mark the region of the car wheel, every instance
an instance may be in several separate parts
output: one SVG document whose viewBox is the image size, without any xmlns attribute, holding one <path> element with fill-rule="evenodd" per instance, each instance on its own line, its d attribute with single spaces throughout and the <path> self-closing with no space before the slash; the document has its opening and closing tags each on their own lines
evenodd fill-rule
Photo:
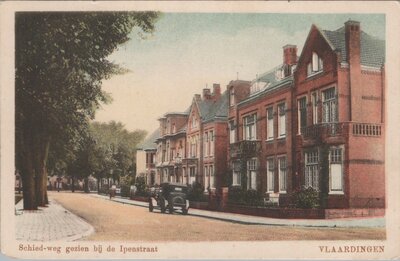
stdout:
<svg viewBox="0 0 400 261">
<path fill-rule="evenodd" d="M 153 206 L 151 201 L 150 200 L 149 207 L 149 212 L 153 212 L 154 207 Z"/>
<path fill-rule="evenodd" d="M 183 209 L 182 207 L 182 213 L 185 215 L 189 214 L 188 213 L 188 209 L 184 207 Z"/>
<path fill-rule="evenodd" d="M 174 209 L 173 206 L 169 206 L 169 214 L 173 214 Z"/>
</svg>

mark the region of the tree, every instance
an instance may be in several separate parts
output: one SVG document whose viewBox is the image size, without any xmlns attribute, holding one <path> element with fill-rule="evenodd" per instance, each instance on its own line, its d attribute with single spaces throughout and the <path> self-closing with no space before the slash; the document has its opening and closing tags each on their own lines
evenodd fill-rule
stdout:
<svg viewBox="0 0 400 261">
<path fill-rule="evenodd" d="M 111 121 L 108 123 L 104 123 L 94 122 L 90 124 L 90 134 L 97 144 L 97 155 L 101 154 L 103 158 L 100 162 L 103 162 L 102 167 L 97 170 L 96 178 L 100 178 L 104 176 L 104 174 L 109 173 L 113 169 L 113 179 L 118 179 L 120 175 L 125 176 L 133 171 L 136 158 L 136 146 L 142 141 L 146 135 L 146 131 L 142 130 L 138 130 L 131 132 L 125 129 L 124 125 L 119 122 Z"/>
<path fill-rule="evenodd" d="M 151 33 L 154 29 L 154 24 L 158 14 L 154 12 L 73 12 L 68 13 L 52 12 L 34 12 L 26 13 L 22 12 L 16 14 L 16 58 L 15 98 L 16 110 L 15 119 L 16 135 L 16 167 L 20 171 L 23 182 L 24 209 L 33 209 L 46 204 L 46 188 L 49 151 L 53 145 L 62 140 L 67 144 L 71 143 L 75 138 L 87 130 L 88 120 L 94 117 L 94 113 L 101 102 L 107 102 L 107 96 L 101 89 L 102 81 L 109 78 L 113 75 L 124 72 L 119 66 L 106 59 L 121 44 L 129 40 L 129 33 L 136 27 L 141 29 L 141 33 Z"/>
</svg>

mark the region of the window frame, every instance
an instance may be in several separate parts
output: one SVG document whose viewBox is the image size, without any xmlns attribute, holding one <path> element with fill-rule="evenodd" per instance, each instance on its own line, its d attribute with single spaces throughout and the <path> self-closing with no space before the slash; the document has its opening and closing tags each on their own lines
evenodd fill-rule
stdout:
<svg viewBox="0 0 400 261">
<path fill-rule="evenodd" d="M 304 185 L 306 188 L 311 187 L 319 192 L 320 188 L 320 178 L 321 174 L 319 169 L 321 164 L 320 159 L 320 153 L 318 148 L 313 148 L 315 149 L 311 149 L 304 152 Z M 314 153 L 314 155 L 309 155 L 311 156 L 307 155 L 312 153 Z M 312 161 L 309 160 L 312 159 Z"/>
<path fill-rule="evenodd" d="M 345 183 L 344 174 L 344 146 L 342 145 L 340 146 L 331 146 L 329 149 L 329 194 L 344 194 L 344 181 Z M 340 150 L 340 161 L 341 169 L 340 167 L 341 173 L 340 172 L 341 184 L 341 189 L 332 189 L 333 181 L 332 168 L 331 166 L 333 165 L 332 161 L 332 151 L 338 151 L 336 150 Z M 337 162 L 338 162 L 338 160 L 334 161 Z M 335 155 L 336 157 L 339 155 Z"/>
<path fill-rule="evenodd" d="M 287 193 L 287 187 L 288 175 L 288 171 L 287 156 L 285 155 L 279 155 L 278 157 L 277 155 L 278 169 L 279 188 L 279 193 Z M 282 172 L 283 174 L 282 170 L 284 170 L 284 189 L 282 189 Z M 281 165 L 283 159 L 284 161 L 284 169 Z"/>
<path fill-rule="evenodd" d="M 275 140 L 274 139 L 275 135 L 274 134 L 274 112 L 272 104 L 271 106 L 267 107 L 266 111 L 267 127 L 267 141 Z M 272 132 L 272 136 L 271 134 Z"/>
<path fill-rule="evenodd" d="M 278 139 L 281 139 L 286 138 L 286 133 L 287 129 L 286 127 L 287 123 L 286 112 L 286 102 L 284 101 L 282 102 L 281 102 L 277 105 L 278 121 Z M 285 132 L 281 134 L 282 126 L 283 125 L 284 131 Z M 283 119 L 284 123 L 282 125 L 281 121 L 283 117 Z M 281 110 L 283 105 L 283 113 Z"/>
<path fill-rule="evenodd" d="M 300 129 L 307 127 L 307 95 L 302 95 L 297 98 L 297 117 L 298 129 L 298 133 L 299 135 L 302 134 L 302 130 Z M 304 107 L 305 113 L 304 111 L 305 117 L 304 121 L 305 123 L 303 127 L 302 125 L 302 112 L 302 108 L 300 103 L 303 99 L 304 101 Z"/>
<path fill-rule="evenodd" d="M 266 192 L 269 193 L 274 193 L 275 191 L 275 161 L 273 156 L 271 157 L 267 157 L 266 161 L 267 181 L 267 187 Z M 272 189 L 271 187 L 272 184 Z"/>
<path fill-rule="evenodd" d="M 257 113 L 253 113 L 245 116 L 243 116 L 243 130 L 244 134 L 243 136 L 244 140 L 257 140 Z M 253 120 L 250 125 L 247 119 L 251 119 L 249 118 L 253 118 Z M 250 130 L 254 130 L 254 131 L 250 133 Z M 252 128 L 249 127 L 252 126 Z M 254 133 L 254 134 L 251 133 L 255 132 Z M 250 136 L 250 137 L 247 136 L 251 135 Z"/>
</svg>

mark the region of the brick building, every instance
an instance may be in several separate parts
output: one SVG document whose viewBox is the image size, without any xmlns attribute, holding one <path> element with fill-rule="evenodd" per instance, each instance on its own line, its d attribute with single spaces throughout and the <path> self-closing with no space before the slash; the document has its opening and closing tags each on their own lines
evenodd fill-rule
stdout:
<svg viewBox="0 0 400 261">
<path fill-rule="evenodd" d="M 295 75 L 295 87 L 293 95 L 297 109 L 297 120 L 293 120 L 293 130 L 296 134 L 295 139 L 295 163 L 294 172 L 297 184 L 314 187 L 321 192 L 322 204 L 328 208 L 357 208 L 384 207 L 385 203 L 384 151 L 385 146 L 384 131 L 385 72 L 384 68 L 385 50 L 385 42 L 372 37 L 361 30 L 360 23 L 355 21 L 347 21 L 343 27 L 335 31 L 322 30 L 314 25 L 311 28 L 300 57 Z"/>
<path fill-rule="evenodd" d="M 182 160 L 185 156 L 186 132 L 188 113 L 187 111 L 185 112 L 174 112 L 166 113 L 163 117 L 159 118 L 160 125 L 159 132 L 160 134 L 156 141 L 157 148 L 156 153 L 156 166 L 157 170 L 155 184 L 160 184 L 164 182 L 177 182 L 184 183 L 184 175 L 182 167 Z"/>
<path fill-rule="evenodd" d="M 283 49 L 283 62 L 271 70 L 261 75 L 251 82 L 233 81 L 227 87 L 230 94 L 229 125 L 230 135 L 229 160 L 232 173 L 232 186 L 241 187 L 245 190 L 251 189 L 261 191 L 267 200 L 277 201 L 291 191 L 292 185 L 289 175 L 292 164 L 292 131 L 290 127 L 292 119 L 293 72 L 297 63 L 297 48 L 293 45 L 285 45 Z"/>
<path fill-rule="evenodd" d="M 343 27 L 335 31 L 321 30 L 313 24 L 301 54 L 297 57 L 297 48 L 293 45 L 283 46 L 283 63 L 270 71 L 258 77 L 250 83 L 242 81 L 233 81 L 226 87 L 229 94 L 229 131 L 230 143 L 228 156 L 232 182 L 231 186 L 240 186 L 244 189 L 253 189 L 261 192 L 265 198 L 283 205 L 287 204 L 291 192 L 302 187 L 312 187 L 319 191 L 322 206 L 326 208 L 356 208 L 385 207 L 384 148 L 384 119 L 385 73 L 384 68 L 385 42 L 369 35 L 362 31 L 358 22 L 349 20 Z"/>
<path fill-rule="evenodd" d="M 187 183 L 191 184 L 195 181 L 199 182 L 204 187 L 205 191 L 214 190 L 222 185 L 227 169 L 227 160 L 226 156 L 228 135 L 227 127 L 228 101 L 227 93 L 221 93 L 221 89 L 219 84 L 213 84 L 213 91 L 207 88 L 203 89 L 203 95 L 196 94 L 193 98 L 189 113 L 187 128 L 187 143 L 186 156 L 182 162 L 184 171 L 187 177 Z"/>
</svg>

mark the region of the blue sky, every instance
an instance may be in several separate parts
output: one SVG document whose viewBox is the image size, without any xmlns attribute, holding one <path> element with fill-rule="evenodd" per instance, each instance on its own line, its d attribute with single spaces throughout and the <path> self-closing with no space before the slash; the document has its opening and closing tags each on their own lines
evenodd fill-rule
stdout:
<svg viewBox="0 0 400 261">
<path fill-rule="evenodd" d="M 343 26 L 344 22 L 350 19 L 360 21 L 362 30 L 381 39 L 385 39 L 385 16 L 381 14 L 276 14 L 258 13 L 163 13 L 157 22 L 155 32 L 144 39 L 139 38 L 136 32 L 132 33 L 132 39 L 121 47 L 109 58 L 132 71 L 124 75 L 116 76 L 104 82 L 103 89 L 112 95 L 113 103 L 104 106 L 96 115 L 96 120 L 101 121 L 117 120 L 123 122 L 129 130 L 144 129 L 151 133 L 158 125 L 157 118 L 169 111 L 183 111 L 189 106 L 194 93 L 201 93 L 202 89 L 215 83 L 220 83 L 223 91 L 229 82 L 237 77 L 244 80 L 252 80 L 256 75 L 267 71 L 282 62 L 282 47 L 287 44 L 297 44 L 299 56 L 312 23 L 323 29 L 334 30 Z"/>
</svg>

